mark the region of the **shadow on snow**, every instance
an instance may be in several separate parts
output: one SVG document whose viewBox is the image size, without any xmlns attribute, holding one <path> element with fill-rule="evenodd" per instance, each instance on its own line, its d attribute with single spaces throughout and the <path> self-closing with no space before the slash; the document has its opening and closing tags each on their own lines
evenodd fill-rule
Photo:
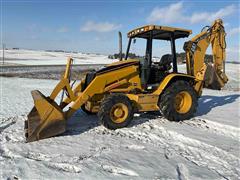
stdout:
<svg viewBox="0 0 240 180">
<path fill-rule="evenodd" d="M 67 131 L 62 135 L 77 135 L 85 132 L 98 126 L 100 126 L 100 124 L 96 115 L 88 115 L 81 110 L 78 110 L 72 118 L 70 118 L 67 124 Z M 206 114 L 215 108 L 221 106 L 234 102 L 240 96 L 239 94 L 235 94 L 233 95 L 219 96 L 215 96 L 205 95 L 200 98 L 199 99 L 199 103 L 198 110 L 196 114 L 198 116 Z M 160 118 L 162 117 L 160 113 L 156 111 L 155 112 L 151 112 L 139 113 L 139 116 L 135 117 L 128 127 L 130 128 L 146 122 L 151 120 L 152 119 Z"/>
<path fill-rule="evenodd" d="M 235 94 L 231 95 L 221 96 L 203 95 L 203 96 L 199 98 L 199 103 L 198 110 L 196 114 L 200 116 L 206 114 L 212 110 L 213 108 L 221 106 L 232 103 L 232 102 L 236 101 L 236 99 L 240 97 L 240 95 L 238 94 Z"/>
</svg>

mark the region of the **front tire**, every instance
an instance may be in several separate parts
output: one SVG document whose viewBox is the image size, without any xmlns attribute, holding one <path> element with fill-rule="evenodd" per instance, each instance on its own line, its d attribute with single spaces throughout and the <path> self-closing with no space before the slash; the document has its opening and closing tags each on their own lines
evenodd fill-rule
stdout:
<svg viewBox="0 0 240 180">
<path fill-rule="evenodd" d="M 115 130 L 116 129 L 125 127 L 129 125 L 133 118 L 133 109 L 132 104 L 128 97 L 122 94 L 111 94 L 104 98 L 100 106 L 100 109 L 98 113 L 99 121 L 100 119 L 101 124 L 105 126 L 106 128 Z"/>
<path fill-rule="evenodd" d="M 85 104 L 84 103 L 81 107 L 81 110 L 88 115 L 93 115 L 97 113 L 93 112 L 92 112 L 88 110 L 85 108 Z"/>
<path fill-rule="evenodd" d="M 173 82 L 168 88 L 164 90 L 163 94 L 160 96 L 159 103 L 158 103 L 160 111 L 164 117 L 171 121 L 179 121 L 189 119 L 194 115 L 197 109 L 198 103 L 197 93 L 196 92 L 193 87 L 189 84 L 189 82 L 182 80 L 178 80 L 180 81 Z"/>
</svg>

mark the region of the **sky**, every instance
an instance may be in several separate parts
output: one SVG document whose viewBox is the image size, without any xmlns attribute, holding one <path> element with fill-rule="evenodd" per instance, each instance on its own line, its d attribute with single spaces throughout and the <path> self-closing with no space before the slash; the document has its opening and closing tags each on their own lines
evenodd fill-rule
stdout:
<svg viewBox="0 0 240 180">
<path fill-rule="evenodd" d="M 170 26 L 191 29 L 193 33 L 190 38 L 199 33 L 204 25 L 210 25 L 216 18 L 222 18 L 224 22 L 227 35 L 227 59 L 233 61 L 239 60 L 240 26 L 239 20 L 240 5 L 239 1 L 225 1 L 215 0 L 211 1 L 203 0 L 191 1 L 187 0 L 179 1 L 123 1 L 86 1 L 36 0 L 1 0 L 1 40 L 8 48 L 15 47 L 42 50 L 53 50 L 57 49 L 93 53 L 111 54 L 118 52 L 118 31 L 121 31 L 123 35 L 123 49 L 126 50 L 127 38 L 126 33 L 134 28 L 148 24 L 152 24 Z M 170 50 L 170 46 L 169 42 L 163 42 L 154 46 L 154 54 L 158 55 L 158 52 L 165 53 Z M 136 49 L 131 49 L 139 53 L 145 49 L 141 40 L 137 40 Z M 178 52 L 182 52 L 183 43 L 189 39 L 181 39 L 176 42 Z"/>
</svg>

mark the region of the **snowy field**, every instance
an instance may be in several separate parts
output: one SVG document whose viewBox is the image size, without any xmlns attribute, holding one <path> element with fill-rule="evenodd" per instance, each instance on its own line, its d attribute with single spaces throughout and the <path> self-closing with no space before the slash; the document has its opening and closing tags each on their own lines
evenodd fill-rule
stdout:
<svg viewBox="0 0 240 180">
<path fill-rule="evenodd" d="M 27 144 L 25 143 L 23 127 L 23 123 L 26 118 L 26 113 L 31 109 L 32 103 L 29 91 L 38 88 L 46 94 L 50 94 L 51 88 L 56 82 L 51 80 L 40 80 L 16 78 L 2 78 L 2 82 L 8 82 L 8 86 L 3 86 L 3 98 L 1 103 L 3 111 L 0 127 L 0 166 L 1 170 L 0 175 L 1 179 L 13 178 L 26 179 L 65 179 L 71 176 L 73 180 L 83 177 L 87 179 L 93 179 L 97 178 L 102 179 L 165 179 L 239 179 L 240 175 L 239 137 L 240 133 L 239 124 L 239 113 L 240 93 L 231 91 L 221 91 L 205 90 L 203 95 L 199 103 L 199 108 L 195 118 L 182 122 L 170 122 L 163 118 L 157 113 L 153 113 L 137 114 L 132 123 L 129 127 L 114 131 L 108 130 L 98 124 L 97 117 L 93 115 L 88 116 L 80 110 L 76 113 L 74 117 L 69 121 L 67 131 L 64 135 Z"/>
<path fill-rule="evenodd" d="M 107 55 L 94 54 L 78 53 L 74 53 L 54 52 L 41 51 L 31 50 L 24 50 L 20 49 L 22 50 L 5 50 L 5 54 L 6 64 L 23 65 L 65 65 L 67 57 L 71 56 L 74 60 L 74 64 L 108 64 L 112 62 L 114 62 L 114 60 L 110 59 L 108 59 Z M 0 54 L 2 55 L 2 50 L 0 50 Z"/>
<path fill-rule="evenodd" d="M 3 110 L 0 127 L 0 166 L 1 170 L 0 175 L 0 179 L 14 178 L 27 179 L 65 179 L 71 176 L 72 180 L 84 177 L 87 179 L 157 179 L 239 179 L 240 175 L 239 138 L 239 111 L 240 93 L 231 91 L 221 91 L 205 90 L 203 95 L 199 103 L 199 108 L 195 118 L 182 122 L 170 122 L 161 117 L 159 113 L 151 113 L 137 114 L 129 127 L 113 131 L 106 129 L 98 124 L 97 117 L 94 115 L 88 116 L 80 110 L 69 120 L 67 131 L 64 135 L 27 144 L 25 142 L 23 127 L 23 123 L 26 118 L 26 113 L 31 109 L 32 101 L 29 93 L 31 89 L 35 89 L 41 87 L 40 90 L 46 94 L 50 93 L 52 86 L 58 81 L 48 80 L 40 80 L 17 78 L 2 78 L 2 82 L 8 82 L 9 86 L 3 88 L 3 94 L 7 93 L 2 102 Z"/>
<path fill-rule="evenodd" d="M 181 122 L 171 122 L 162 117 L 158 112 L 148 113 L 136 114 L 133 121 L 129 127 L 113 131 L 107 129 L 99 125 L 96 115 L 87 115 L 80 110 L 69 120 L 67 130 L 63 135 L 27 144 L 24 136 L 23 123 L 28 113 L 32 107 L 33 103 L 30 93 L 31 90 L 38 89 L 46 95 L 50 93 L 58 81 L 54 80 L 31 79 L 12 77 L 10 78 L 0 77 L 1 88 L 0 89 L 1 102 L 0 123 L 0 179 L 70 179 L 116 179 L 177 179 L 182 180 L 187 179 L 191 180 L 200 179 L 231 179 L 235 180 L 240 178 L 240 109 L 239 105 L 240 101 L 239 80 L 239 65 L 227 64 L 226 70 L 230 80 L 226 87 L 223 91 L 216 91 L 204 89 L 203 95 L 199 100 L 199 107 L 195 117 L 189 120 Z"/>
</svg>

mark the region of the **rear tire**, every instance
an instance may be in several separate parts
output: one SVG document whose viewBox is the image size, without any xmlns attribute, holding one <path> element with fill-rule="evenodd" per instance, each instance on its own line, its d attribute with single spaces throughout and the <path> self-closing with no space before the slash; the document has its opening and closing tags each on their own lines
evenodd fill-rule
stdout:
<svg viewBox="0 0 240 180">
<path fill-rule="evenodd" d="M 128 97 L 122 94 L 111 94 L 104 98 L 100 106 L 100 109 L 98 113 L 98 116 L 101 124 L 105 126 L 106 128 L 111 129 L 116 129 L 125 127 L 129 125 L 133 118 L 133 109 L 132 104 Z"/>
<path fill-rule="evenodd" d="M 196 91 L 194 89 L 188 82 L 183 80 L 178 80 L 180 81 L 173 82 L 168 88 L 164 90 L 163 94 L 160 96 L 159 103 L 158 103 L 160 111 L 164 117 L 171 121 L 179 121 L 189 119 L 194 115 L 197 109 L 198 104 L 198 100 Z"/>
</svg>

